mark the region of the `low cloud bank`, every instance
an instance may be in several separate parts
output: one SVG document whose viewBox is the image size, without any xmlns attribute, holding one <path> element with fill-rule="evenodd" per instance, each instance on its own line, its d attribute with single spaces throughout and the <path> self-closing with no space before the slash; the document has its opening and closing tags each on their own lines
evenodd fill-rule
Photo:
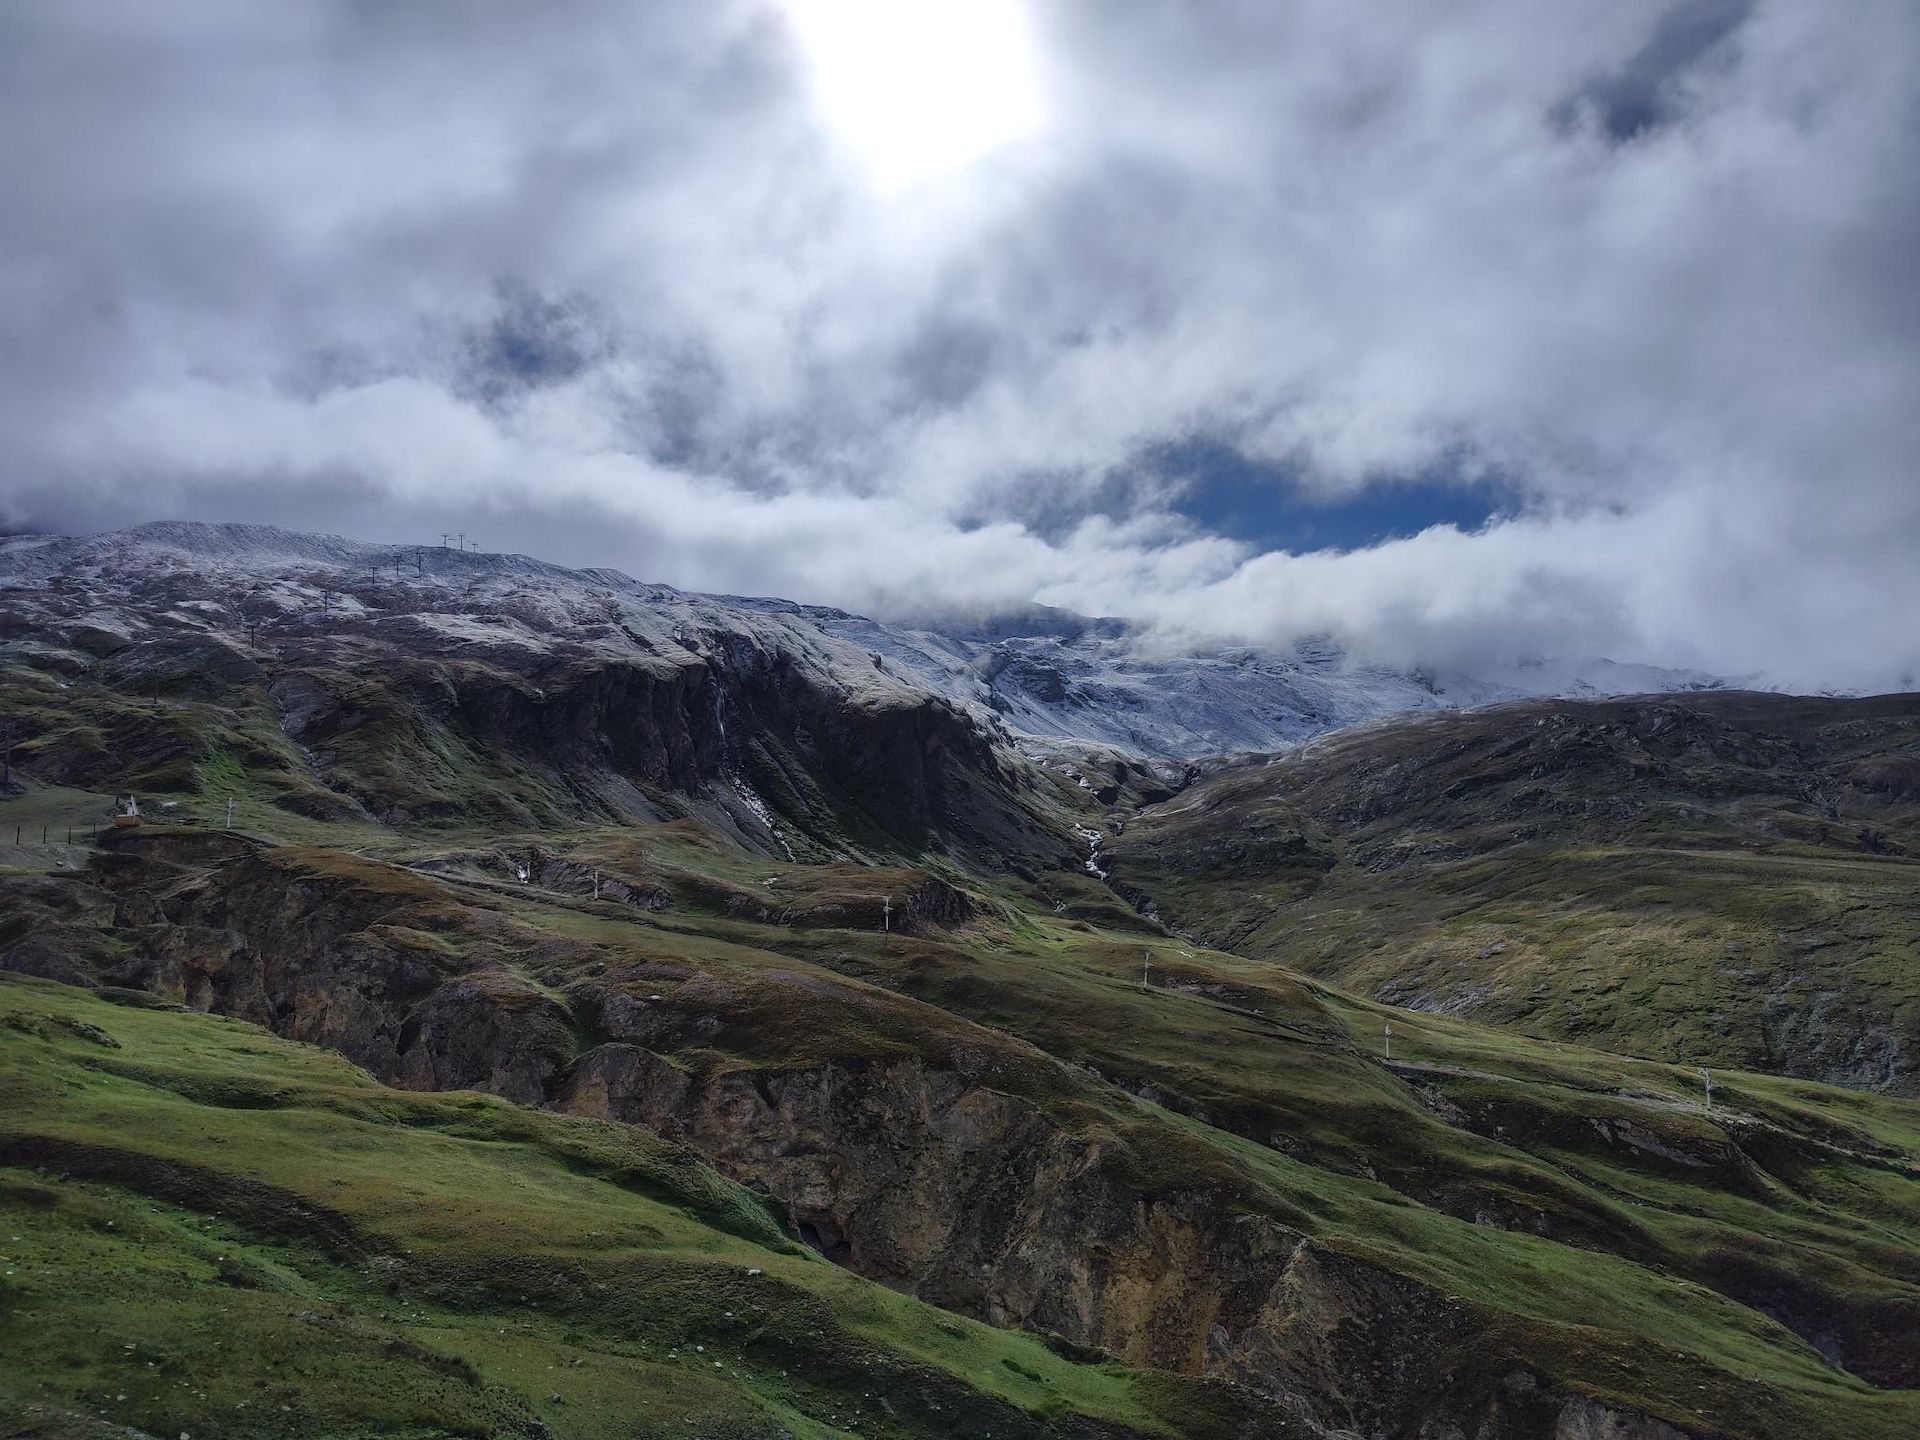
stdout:
<svg viewBox="0 0 1920 1440">
<path fill-rule="evenodd" d="M 1226 6 L 1203 28 L 1170 7 L 1034 6 L 1047 118 L 1031 136 L 907 187 L 874 185 L 821 122 L 785 13 L 762 2 L 441 12 L 432 6 L 26 3 L 0 13 L 0 150 L 15 181 L 0 227 L 0 522 L 75 531 L 164 517 L 258 520 L 403 541 L 464 529 L 486 544 L 710 590 L 779 594 L 894 616 L 1044 603 L 1132 618 L 1169 643 L 1337 637 L 1367 658 L 1451 667 L 1590 652 L 1819 688 L 1908 688 L 1920 670 L 1920 280 L 1919 14 L 1904 0 L 1858 0 L 1844 26 L 1811 0 L 1641 0 L 1575 17 L 1524 4 Z M 1476 532 L 1446 527 L 1348 552 L 1263 553 L 1183 519 L 1173 482 L 1142 481 L 1142 456 L 1195 436 L 1228 444 L 1328 502 L 1412 477 L 1498 475 L 1516 502 Z"/>
</svg>

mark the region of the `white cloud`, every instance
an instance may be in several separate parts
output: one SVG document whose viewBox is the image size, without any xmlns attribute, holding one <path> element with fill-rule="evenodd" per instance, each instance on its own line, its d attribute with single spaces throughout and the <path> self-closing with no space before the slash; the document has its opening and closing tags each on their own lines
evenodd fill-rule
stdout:
<svg viewBox="0 0 1920 1440">
<path fill-rule="evenodd" d="M 1843 26 L 1813 0 L 1640 0 L 1573 13 L 1520 3 L 1220 5 L 1203 26 L 1174 4 L 1034 6 L 1046 122 L 973 159 L 877 188 L 819 120 L 797 45 L 771 3 L 454 8 L 27 0 L 0 11 L 0 154 L 14 183 L 0 226 L 0 520 L 74 528 L 174 514 L 269 519 L 404 539 L 459 527 L 674 582 L 901 611 L 1045 600 L 1197 633 L 1268 639 L 1330 631 L 1372 655 L 1411 661 L 1585 649 L 1818 685 L 1893 685 L 1920 668 L 1920 409 L 1920 168 L 1911 88 L 1920 18 L 1904 0 L 1857 0 Z M 1256 554 L 1177 515 L 1142 453 L 1191 434 L 1224 438 L 1332 498 L 1431 467 L 1498 472 L 1519 510 L 1473 534 L 1444 529 L 1346 554 Z"/>
</svg>

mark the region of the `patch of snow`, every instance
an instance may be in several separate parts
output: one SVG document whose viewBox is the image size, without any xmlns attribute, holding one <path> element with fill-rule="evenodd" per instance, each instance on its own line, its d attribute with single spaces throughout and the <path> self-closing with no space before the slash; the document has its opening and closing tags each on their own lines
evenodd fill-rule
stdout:
<svg viewBox="0 0 1920 1440">
<path fill-rule="evenodd" d="M 1173 763 L 1226 754 L 1285 751 L 1330 731 L 1383 716 L 1461 708 L 1529 697 L 1581 697 L 1721 687 L 1717 677 L 1592 657 L 1524 660 L 1479 675 L 1425 674 L 1360 663 L 1327 640 L 1283 649 L 1240 647 L 1176 653 L 1122 623 L 1038 606 L 986 619 L 891 625 L 831 608 L 773 599 L 696 595 L 603 569 L 573 570 L 525 556 L 427 546 L 377 545 L 262 526 L 164 522 L 88 537 L 8 537 L 0 541 L 0 590 L 58 600 L 61 619 L 135 639 L 161 622 L 199 627 L 237 611 L 260 625 L 375 627 L 382 637 L 413 628 L 441 645 L 477 644 L 541 654 L 572 646 L 675 666 L 716 658 L 750 671 L 780 656 L 863 708 L 920 703 L 930 691 L 965 711 L 995 740 L 1024 747 L 1075 744 Z M 1068 770 L 1078 786 L 1096 788 L 1084 775 Z"/>
<path fill-rule="evenodd" d="M 1098 831 L 1086 826 L 1074 825 L 1074 833 L 1087 844 L 1088 852 L 1084 865 L 1086 871 L 1104 882 L 1109 878 L 1109 872 L 1099 865 L 1101 837 Z"/>
<path fill-rule="evenodd" d="M 797 857 L 777 825 L 770 807 L 738 776 L 730 776 L 729 781 L 731 787 L 744 806 L 762 823 L 785 852 L 790 862 L 797 862 Z"/>
</svg>

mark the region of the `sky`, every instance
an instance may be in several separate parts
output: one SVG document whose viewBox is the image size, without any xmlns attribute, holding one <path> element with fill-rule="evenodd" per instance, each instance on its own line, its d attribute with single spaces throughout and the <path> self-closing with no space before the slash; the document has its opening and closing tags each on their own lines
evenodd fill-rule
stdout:
<svg viewBox="0 0 1920 1440">
<path fill-rule="evenodd" d="M 1175 644 L 1341 641 L 1366 660 L 1472 668 L 1532 656 L 1605 655 L 1812 688 L 1914 688 L 1920 665 L 1920 16 L 1912 0 L 1211 0 L 545 0 L 169 0 L 8 0 L 0 26 L 0 527 L 77 533 L 163 518 L 257 521 L 407 543 L 463 530 L 482 544 L 699 589 L 788 596 L 903 619 L 1044 603 L 1128 618 Z"/>
</svg>

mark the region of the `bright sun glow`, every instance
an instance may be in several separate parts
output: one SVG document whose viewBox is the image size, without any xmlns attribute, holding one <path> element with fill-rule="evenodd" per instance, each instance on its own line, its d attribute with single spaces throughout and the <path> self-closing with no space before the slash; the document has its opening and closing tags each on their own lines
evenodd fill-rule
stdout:
<svg viewBox="0 0 1920 1440">
<path fill-rule="evenodd" d="M 1022 0 L 786 0 L 786 6 L 811 67 L 817 102 L 833 127 L 882 182 L 895 184 L 966 163 L 1037 128 L 1041 111 L 1031 30 Z"/>
</svg>

